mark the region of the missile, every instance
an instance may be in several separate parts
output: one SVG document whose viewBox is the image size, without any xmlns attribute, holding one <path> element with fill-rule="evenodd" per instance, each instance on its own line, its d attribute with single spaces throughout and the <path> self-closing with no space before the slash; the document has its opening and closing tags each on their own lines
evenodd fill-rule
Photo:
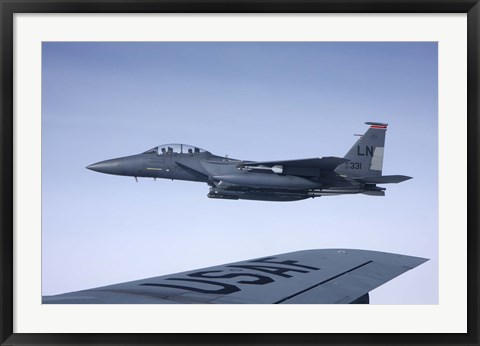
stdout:
<svg viewBox="0 0 480 346">
<path fill-rule="evenodd" d="M 260 166 L 252 166 L 244 165 L 246 166 L 242 166 L 238 169 L 247 171 L 252 170 L 270 170 L 277 174 L 282 174 L 283 172 L 283 166 L 281 165 L 275 165 L 271 167 L 259 165 Z"/>
</svg>

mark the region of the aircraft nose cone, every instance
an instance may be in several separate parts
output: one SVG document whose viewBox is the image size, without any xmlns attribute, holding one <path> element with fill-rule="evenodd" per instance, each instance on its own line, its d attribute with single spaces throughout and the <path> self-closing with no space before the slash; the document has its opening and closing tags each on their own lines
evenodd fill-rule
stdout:
<svg viewBox="0 0 480 346">
<path fill-rule="evenodd" d="M 86 168 L 97 172 L 109 174 L 119 175 L 123 175 L 124 173 L 124 167 L 123 158 L 119 158 L 115 159 L 112 159 L 103 161 L 86 166 Z"/>
</svg>

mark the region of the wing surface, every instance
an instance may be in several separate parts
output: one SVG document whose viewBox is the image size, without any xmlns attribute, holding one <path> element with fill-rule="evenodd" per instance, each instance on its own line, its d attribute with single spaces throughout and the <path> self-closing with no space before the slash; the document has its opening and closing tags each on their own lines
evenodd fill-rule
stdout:
<svg viewBox="0 0 480 346">
<path fill-rule="evenodd" d="M 175 274 L 163 276 L 52 296 L 43 296 L 43 304 L 120 304 L 125 303 L 134 304 L 175 303 L 239 304 L 322 303 L 353 303 L 361 301 L 370 291 L 397 276 L 427 261 L 423 258 L 373 251 L 358 250 L 321 249 L 323 250 L 308 250 L 277 255 Z"/>
<path fill-rule="evenodd" d="M 350 160 L 338 157 L 337 157 L 323 157 L 319 158 L 313 158 L 292 160 L 276 161 L 259 161 L 245 162 L 245 161 L 240 164 L 240 167 L 256 167 L 261 166 L 265 167 L 282 166 L 288 167 L 311 168 L 317 168 L 323 170 L 333 170 L 339 165 Z"/>
</svg>

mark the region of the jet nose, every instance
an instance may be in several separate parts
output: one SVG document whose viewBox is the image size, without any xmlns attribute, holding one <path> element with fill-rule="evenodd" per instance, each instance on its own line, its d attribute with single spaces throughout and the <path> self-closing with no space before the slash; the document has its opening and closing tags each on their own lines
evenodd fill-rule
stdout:
<svg viewBox="0 0 480 346">
<path fill-rule="evenodd" d="M 86 166 L 86 168 L 94 171 L 109 174 L 120 175 L 124 175 L 124 159 L 122 158 L 115 158 L 117 159 L 112 159 L 103 161 Z"/>
</svg>

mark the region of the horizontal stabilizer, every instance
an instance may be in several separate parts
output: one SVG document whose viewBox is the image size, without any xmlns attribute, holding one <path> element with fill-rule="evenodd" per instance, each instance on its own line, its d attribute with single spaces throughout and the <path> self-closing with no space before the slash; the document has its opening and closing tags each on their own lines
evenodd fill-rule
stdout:
<svg viewBox="0 0 480 346">
<path fill-rule="evenodd" d="M 381 176 L 363 177 L 353 178 L 354 180 L 364 183 L 377 184 L 400 183 L 401 182 L 411 179 L 412 177 L 401 175 L 389 175 L 385 176 Z"/>
</svg>

